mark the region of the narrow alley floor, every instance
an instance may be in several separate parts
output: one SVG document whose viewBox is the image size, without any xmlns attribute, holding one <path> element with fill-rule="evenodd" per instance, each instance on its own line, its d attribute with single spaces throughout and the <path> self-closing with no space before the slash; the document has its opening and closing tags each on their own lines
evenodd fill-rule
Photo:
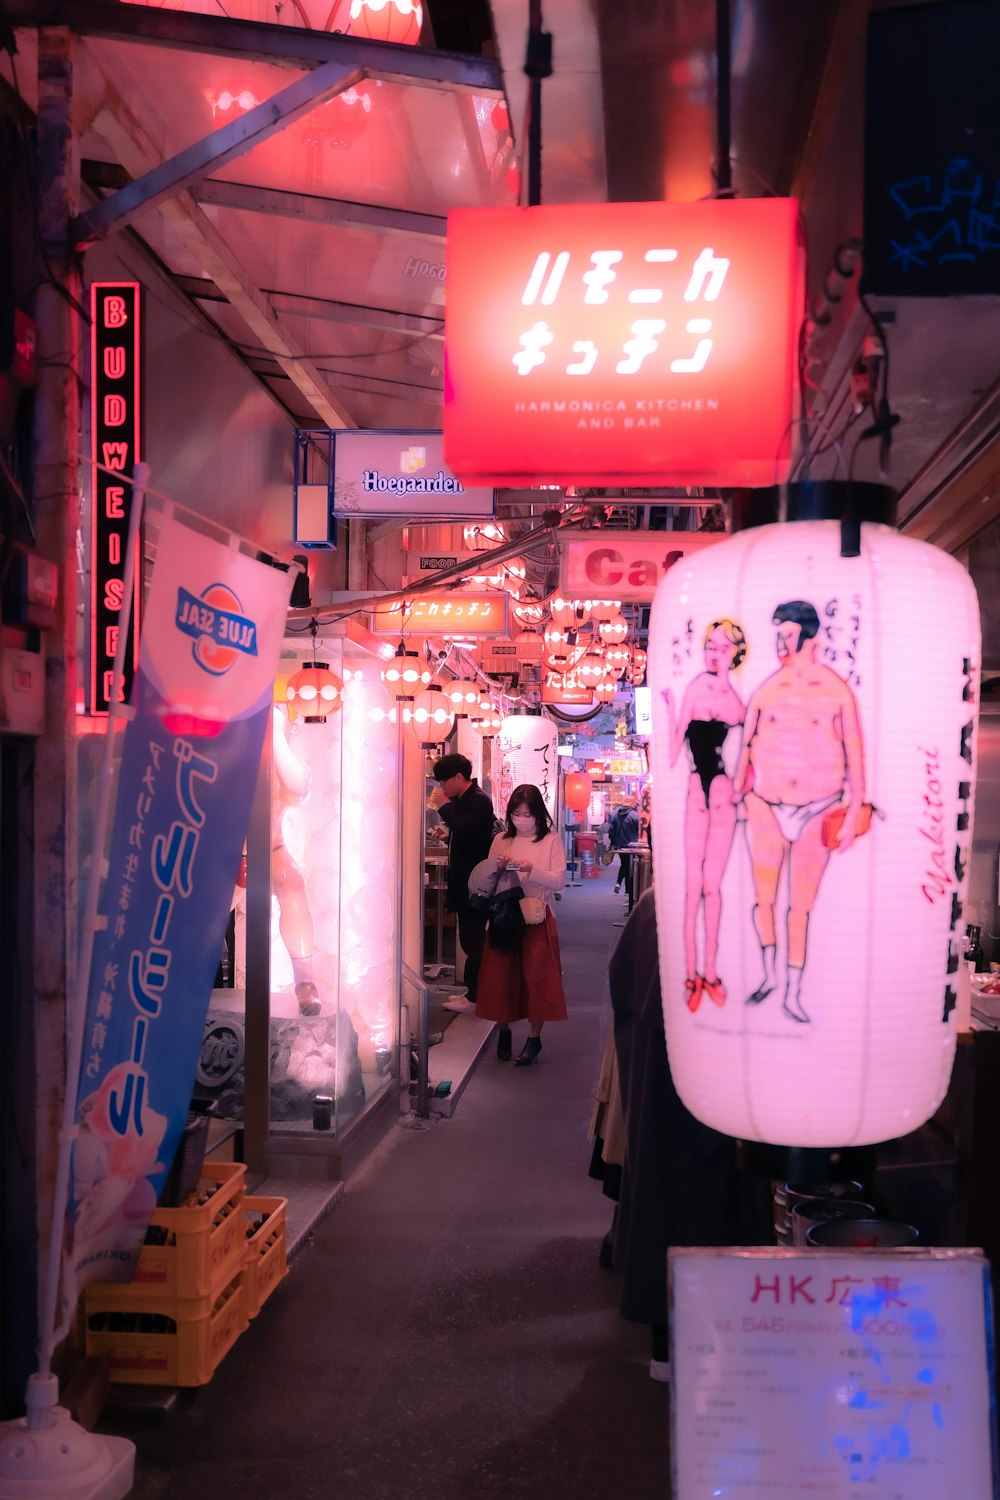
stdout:
<svg viewBox="0 0 1000 1500">
<path fill-rule="evenodd" d="M 347 1186 L 347 1194 L 293 1263 L 292 1271 L 204 1389 L 185 1395 L 168 1421 L 115 1427 L 138 1443 L 134 1500 L 228 1500 L 232 1497 L 375 1500 L 397 1495 L 418 1500 L 603 1500 L 610 1495 L 669 1496 L 669 1388 L 649 1379 L 649 1330 L 619 1318 L 619 1278 L 597 1264 L 613 1207 L 587 1173 L 591 1149 L 585 1136 L 610 1015 L 606 964 L 627 909 L 608 872 L 566 892 L 557 908 L 570 1020 L 545 1027 L 540 1062 L 526 1069 L 498 1063 L 492 1043 L 451 1119 L 403 1119 Z M 515 1055 L 527 1028 L 514 1028 Z"/>
</svg>

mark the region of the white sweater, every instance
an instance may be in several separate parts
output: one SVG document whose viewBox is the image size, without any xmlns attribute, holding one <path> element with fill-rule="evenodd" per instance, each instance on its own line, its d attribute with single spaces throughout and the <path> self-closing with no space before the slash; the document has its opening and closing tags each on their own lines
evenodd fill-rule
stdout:
<svg viewBox="0 0 1000 1500">
<path fill-rule="evenodd" d="M 502 834 L 495 837 L 490 849 L 490 860 L 503 855 L 516 864 L 531 864 L 531 875 L 521 876 L 520 881 L 525 896 L 544 900 L 549 909 L 554 912 L 553 891 L 564 888 L 566 875 L 566 861 L 562 840 L 555 831 L 551 831 L 538 843 L 532 836 L 518 836 L 512 841 Z"/>
</svg>

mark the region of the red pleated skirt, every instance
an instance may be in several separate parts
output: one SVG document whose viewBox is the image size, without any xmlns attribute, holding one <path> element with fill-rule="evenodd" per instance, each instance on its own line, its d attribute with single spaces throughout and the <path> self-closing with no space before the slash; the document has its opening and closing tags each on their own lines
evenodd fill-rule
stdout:
<svg viewBox="0 0 1000 1500">
<path fill-rule="evenodd" d="M 544 922 L 526 927 L 520 945 L 512 952 L 499 951 L 491 947 L 487 933 L 477 985 L 476 1015 L 506 1025 L 521 1019 L 533 1024 L 566 1019 L 567 1013 L 562 981 L 560 949 L 556 922 L 552 912 L 548 909 Z"/>
</svg>

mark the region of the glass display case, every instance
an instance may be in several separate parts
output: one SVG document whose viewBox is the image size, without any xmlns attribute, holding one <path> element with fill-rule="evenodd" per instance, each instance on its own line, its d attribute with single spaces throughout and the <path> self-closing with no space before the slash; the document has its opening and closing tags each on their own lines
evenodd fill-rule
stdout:
<svg viewBox="0 0 1000 1500">
<path fill-rule="evenodd" d="M 251 1106 L 245 1099 L 247 968 L 265 957 L 268 965 L 267 1118 L 271 1134 L 329 1131 L 337 1137 L 393 1085 L 397 1072 L 400 995 L 400 816 L 401 756 L 395 705 L 381 682 L 381 661 L 347 637 L 320 637 L 313 643 L 301 635 L 287 639 L 276 684 L 270 753 L 267 876 L 270 895 L 269 940 L 266 946 L 248 934 L 246 886 L 234 891 L 232 986 L 214 990 L 199 1072 L 199 1091 L 215 1099 L 218 1115 L 240 1119 Z M 251 837 L 248 884 L 260 878 L 261 851 Z"/>
</svg>

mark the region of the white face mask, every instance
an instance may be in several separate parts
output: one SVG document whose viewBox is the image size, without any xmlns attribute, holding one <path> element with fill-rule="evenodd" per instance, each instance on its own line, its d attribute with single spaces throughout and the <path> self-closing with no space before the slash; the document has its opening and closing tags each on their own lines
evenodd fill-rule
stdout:
<svg viewBox="0 0 1000 1500">
<path fill-rule="evenodd" d="M 524 835 L 536 833 L 536 820 L 533 816 L 527 815 L 513 815 L 511 820 L 517 832 Z"/>
</svg>

